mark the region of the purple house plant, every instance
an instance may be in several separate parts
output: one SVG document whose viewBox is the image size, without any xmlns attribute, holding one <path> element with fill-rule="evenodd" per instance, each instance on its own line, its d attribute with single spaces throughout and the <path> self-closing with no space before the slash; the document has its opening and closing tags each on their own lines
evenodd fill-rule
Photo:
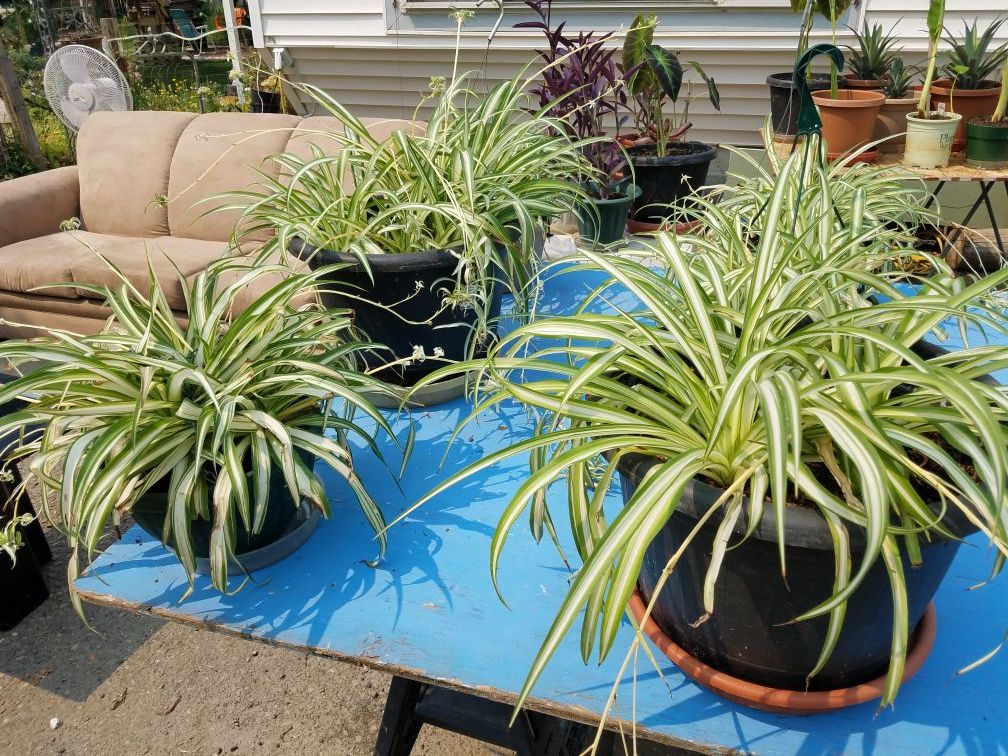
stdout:
<svg viewBox="0 0 1008 756">
<path fill-rule="evenodd" d="M 553 28 L 551 20 L 551 0 L 525 0 L 539 19 L 515 24 L 515 28 L 540 29 L 547 42 L 547 48 L 537 51 L 544 64 L 541 83 L 532 90 L 541 107 L 549 107 L 549 114 L 566 124 L 570 136 L 583 143 L 582 152 L 595 170 L 595 175 L 586 178 L 583 185 L 591 199 L 590 204 L 582 205 L 578 211 L 579 228 L 582 238 L 598 244 L 608 244 L 622 239 L 630 207 L 640 192 L 632 180 L 626 153 L 615 137 L 607 134 L 606 124 L 614 124 L 617 132 L 629 115 L 627 89 L 628 74 L 618 67 L 614 59 L 617 49 L 604 46 L 613 33 L 597 35 L 592 31 L 579 33 L 576 37 L 565 34 L 565 21 Z"/>
</svg>

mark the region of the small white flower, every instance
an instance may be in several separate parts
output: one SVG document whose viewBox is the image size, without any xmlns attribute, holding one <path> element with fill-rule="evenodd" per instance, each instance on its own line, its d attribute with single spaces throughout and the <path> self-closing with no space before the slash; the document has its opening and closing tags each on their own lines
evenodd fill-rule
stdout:
<svg viewBox="0 0 1008 756">
<path fill-rule="evenodd" d="M 426 356 L 424 348 L 422 345 L 415 345 L 412 351 L 411 360 L 421 362 L 425 360 Z"/>
<path fill-rule="evenodd" d="M 439 358 L 444 357 L 444 349 L 438 346 L 433 349 L 433 356 Z"/>
<path fill-rule="evenodd" d="M 417 292 L 421 291 L 424 287 L 424 286 L 423 282 L 419 280 L 415 280 L 415 291 Z"/>
</svg>

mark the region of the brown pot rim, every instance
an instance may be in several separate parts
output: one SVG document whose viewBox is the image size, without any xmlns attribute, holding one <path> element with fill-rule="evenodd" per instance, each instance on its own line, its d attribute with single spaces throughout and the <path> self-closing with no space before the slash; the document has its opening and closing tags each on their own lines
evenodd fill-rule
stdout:
<svg viewBox="0 0 1008 756">
<path fill-rule="evenodd" d="M 639 221 L 632 218 L 628 218 L 627 225 L 627 229 L 630 234 L 645 234 L 672 230 L 667 223 L 656 223 L 644 221 Z M 674 229 L 675 234 L 682 234 L 687 233 L 698 227 L 701 223 L 700 219 L 695 219 L 691 221 L 677 222 Z"/>
<path fill-rule="evenodd" d="M 898 105 L 902 106 L 909 105 L 915 105 L 918 103 L 919 97 L 895 98 L 887 98 L 885 100 L 884 105 L 891 105 L 895 106 Z"/>
<path fill-rule="evenodd" d="M 819 90 L 811 93 L 814 101 L 817 105 L 838 108 L 872 108 L 877 107 L 884 103 L 886 97 L 880 92 L 847 88 L 838 90 L 838 98 L 833 98 L 830 90 Z"/>
<path fill-rule="evenodd" d="M 747 681 L 719 671 L 695 658 L 675 644 L 663 631 L 650 616 L 641 629 L 663 653 L 688 677 L 702 687 L 735 703 L 768 712 L 788 714 L 813 714 L 840 709 L 878 699 L 884 692 L 885 674 L 869 682 L 846 688 L 824 691 L 798 691 L 772 688 Z M 937 627 L 936 611 L 932 601 L 928 606 L 918 626 L 911 635 L 902 681 L 905 682 L 915 675 L 932 651 Z M 628 605 L 637 623 L 643 617 L 646 606 L 636 588 Z"/>
<path fill-rule="evenodd" d="M 999 95 L 1001 87 L 999 83 L 991 80 L 984 80 L 985 83 L 989 83 L 991 86 L 978 89 L 964 89 L 960 87 L 955 87 L 953 92 L 951 79 L 944 78 L 933 81 L 931 87 L 931 93 L 941 96 L 948 96 L 951 92 L 953 99 L 962 97 L 971 98 Z"/>
<path fill-rule="evenodd" d="M 847 161 L 847 165 L 860 164 L 869 164 L 873 163 L 879 158 L 880 150 L 876 147 L 868 150 L 860 150 L 854 158 Z M 844 152 L 831 152 L 827 153 L 827 160 L 830 162 L 849 157 L 851 153 L 849 150 Z"/>
<path fill-rule="evenodd" d="M 865 89 L 876 89 L 880 87 L 882 82 L 880 79 L 862 79 L 856 78 L 854 74 L 849 73 L 844 76 L 850 87 Z"/>
</svg>

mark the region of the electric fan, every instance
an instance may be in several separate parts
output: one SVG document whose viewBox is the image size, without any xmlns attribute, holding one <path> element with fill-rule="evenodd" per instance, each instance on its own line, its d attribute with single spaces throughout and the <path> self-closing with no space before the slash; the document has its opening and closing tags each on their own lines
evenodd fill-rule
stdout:
<svg viewBox="0 0 1008 756">
<path fill-rule="evenodd" d="M 65 125 L 76 131 L 90 114 L 99 111 L 124 111 L 132 109 L 132 95 L 125 78 L 113 60 L 98 50 L 84 45 L 69 45 L 57 49 L 47 61 L 44 72 L 44 90 L 51 108 Z"/>
</svg>

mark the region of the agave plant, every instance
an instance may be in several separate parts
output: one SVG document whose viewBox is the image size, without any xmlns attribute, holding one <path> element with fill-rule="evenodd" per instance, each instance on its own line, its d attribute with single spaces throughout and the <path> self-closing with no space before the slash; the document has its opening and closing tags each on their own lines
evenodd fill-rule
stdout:
<svg viewBox="0 0 1008 756">
<path fill-rule="evenodd" d="M 901 554 L 915 562 L 926 539 L 947 534 L 945 511 L 959 511 L 987 536 L 1003 559 L 1007 552 L 1008 391 L 981 380 L 989 370 L 1008 364 L 1008 347 L 985 346 L 929 360 L 916 355 L 913 346 L 950 316 L 988 318 L 987 327 L 999 328 L 992 313 L 966 307 L 1008 278 L 1007 270 L 967 287 L 942 275 L 926 280 L 916 297 L 895 284 L 889 262 L 899 255 L 882 223 L 866 211 L 863 186 L 849 205 L 833 201 L 834 177 L 795 154 L 780 167 L 758 213 L 704 208 L 705 222 L 720 232 L 691 237 L 660 234 L 641 259 L 583 253 L 577 265 L 610 276 L 569 316 L 537 319 L 508 334 L 481 365 L 483 391 L 475 403 L 477 411 L 516 399 L 540 417 L 536 435 L 486 457 L 435 487 L 416 506 L 465 478 L 515 454 L 529 456 L 530 472 L 502 513 L 490 547 L 494 582 L 509 532 L 528 506 L 534 534 L 554 526 L 545 493 L 558 480 L 565 489 L 571 533 L 583 562 L 527 676 L 518 704 L 523 703 L 564 636 L 581 619 L 581 650 L 586 662 L 595 647 L 603 659 L 611 650 L 648 545 L 675 509 L 684 487 L 699 477 L 724 491 L 706 516 L 719 528 L 703 589 L 704 609 L 716 613 L 714 585 L 736 522 L 758 523 L 765 512 L 772 512 L 779 532 L 781 573 L 788 565 L 783 528 L 786 507 L 799 496 L 822 516 L 833 533 L 837 569 L 833 595 L 794 620 L 828 617 L 829 631 L 814 676 L 831 654 L 842 625 L 846 603 L 878 559 L 885 563 L 892 590 L 893 636 L 883 702 L 892 701 L 900 683 L 910 631 Z M 657 461 L 612 519 L 601 505 L 623 459 L 633 453 Z M 867 544 L 863 559 L 852 559 L 846 531 L 862 530 Z M 631 293 L 638 305 L 612 306 L 616 292 Z M 958 454 L 972 459 L 977 475 L 964 473 Z M 798 202 L 804 222 L 784 208 Z M 817 193 L 797 196 L 794 189 L 815 187 Z M 675 570 L 674 554 L 665 571 Z"/>
<path fill-rule="evenodd" d="M 20 397 L 28 406 L 0 420 L 0 435 L 14 434 L 18 439 L 6 460 L 32 460 L 23 486 L 37 480 L 46 517 L 66 534 L 72 550 L 67 576 L 72 585 L 84 554 L 90 560 L 109 523 L 118 524 L 150 490 L 166 486 L 168 506 L 162 540 L 173 545 L 191 583 L 196 566 L 192 530 L 196 519 L 212 521 L 209 552 L 214 587 L 228 589 L 227 561 L 234 555 L 236 521 L 255 534 L 267 515 L 271 475 L 280 475 L 294 502 L 305 501 L 328 517 L 331 506 L 323 486 L 303 457 L 311 454 L 347 480 L 365 516 L 379 535 L 384 532 L 383 514 L 355 474 L 347 435 L 356 435 L 370 442 L 375 434 L 354 421 L 360 411 L 391 435 L 389 425 L 362 392 L 386 393 L 390 389 L 358 370 L 358 353 L 371 346 L 356 340 L 348 313 L 325 312 L 306 296 L 321 273 L 293 273 L 288 267 L 224 257 L 183 284 L 189 322 L 180 325 L 152 271 L 148 292 L 137 290 L 124 276 L 118 289 L 93 288 L 91 294 L 104 297 L 113 315 L 104 331 L 88 337 L 54 329 L 44 338 L 0 343 L 0 360 L 40 362 L 42 366 L 0 389 L 0 403 Z M 238 314 L 236 298 L 248 288 L 262 293 Z"/>
<path fill-rule="evenodd" d="M 892 34 L 892 29 L 886 34 L 880 24 L 873 24 L 870 28 L 866 20 L 860 33 L 852 27 L 848 27 L 855 35 L 857 47 L 847 46 L 851 53 L 846 57 L 847 65 L 856 78 L 866 80 L 883 80 L 895 61 L 899 59 L 900 51 L 896 46 L 897 40 Z"/>
<path fill-rule="evenodd" d="M 979 22 L 975 21 L 971 24 L 965 21 L 961 36 L 957 36 L 945 27 L 943 40 L 950 46 L 944 68 L 946 73 L 959 89 L 974 90 L 994 86 L 991 80 L 1005 60 L 1008 49 L 1008 42 L 992 48 L 994 38 L 1006 19 L 999 18 L 989 24 L 982 33 L 978 30 Z"/>
</svg>

